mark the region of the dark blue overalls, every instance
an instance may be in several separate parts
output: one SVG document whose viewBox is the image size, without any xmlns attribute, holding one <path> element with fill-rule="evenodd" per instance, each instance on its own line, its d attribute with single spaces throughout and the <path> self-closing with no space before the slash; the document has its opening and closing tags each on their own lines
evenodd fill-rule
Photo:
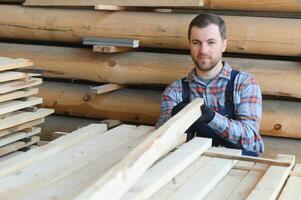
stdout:
<svg viewBox="0 0 301 200">
<path fill-rule="evenodd" d="M 214 130 L 212 129 L 205 123 L 197 120 L 186 132 L 187 134 L 187 142 L 196 136 L 201 137 L 212 138 L 212 146 L 223 146 L 229 148 L 238 149 L 242 149 L 241 145 L 236 144 L 224 139 L 220 136 L 216 134 Z M 220 114 L 227 117 L 229 119 L 235 119 L 235 108 L 233 98 L 234 86 L 234 82 L 235 78 L 239 72 L 240 71 L 232 70 L 231 73 L 230 79 L 227 84 L 226 86 L 225 97 L 225 108 L 217 112 Z M 190 102 L 190 90 L 189 83 L 184 80 L 187 78 L 182 78 L 182 83 L 183 91 L 182 98 L 183 96 L 183 101 Z M 253 156 L 258 156 L 258 155 L 255 151 L 250 151 L 242 150 L 242 154 L 244 155 Z"/>
</svg>

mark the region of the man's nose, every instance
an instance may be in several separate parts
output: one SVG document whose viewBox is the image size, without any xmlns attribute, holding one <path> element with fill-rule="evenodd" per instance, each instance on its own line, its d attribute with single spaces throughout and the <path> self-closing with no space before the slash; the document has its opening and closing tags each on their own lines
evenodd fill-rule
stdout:
<svg viewBox="0 0 301 200">
<path fill-rule="evenodd" d="M 208 46 L 208 44 L 204 43 L 203 42 L 200 46 L 199 51 L 201 54 L 207 54 L 209 49 Z"/>
</svg>

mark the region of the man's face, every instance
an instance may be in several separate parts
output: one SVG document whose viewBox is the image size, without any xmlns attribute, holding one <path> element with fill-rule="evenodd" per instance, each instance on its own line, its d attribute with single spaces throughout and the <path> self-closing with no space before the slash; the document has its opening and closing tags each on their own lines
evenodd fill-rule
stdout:
<svg viewBox="0 0 301 200">
<path fill-rule="evenodd" d="M 222 53 L 226 50 L 227 40 L 222 40 L 218 26 L 214 24 L 211 24 L 204 28 L 192 27 L 189 42 L 191 54 L 192 59 L 197 67 L 197 70 L 204 71 L 206 72 L 211 70 L 212 69 L 220 62 L 222 57 Z"/>
</svg>

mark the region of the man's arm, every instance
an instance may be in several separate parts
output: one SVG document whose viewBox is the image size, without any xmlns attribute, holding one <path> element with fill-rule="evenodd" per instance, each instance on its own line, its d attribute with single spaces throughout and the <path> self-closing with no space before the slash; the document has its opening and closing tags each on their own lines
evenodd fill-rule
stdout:
<svg viewBox="0 0 301 200">
<path fill-rule="evenodd" d="M 264 151 L 264 147 L 263 142 L 259 133 L 260 123 L 262 111 L 262 98 L 260 89 L 255 79 L 249 76 L 248 75 L 246 79 L 246 74 L 239 76 L 237 81 L 236 94 L 240 97 L 235 97 L 235 99 L 240 99 L 235 111 L 236 119 L 234 120 L 226 118 L 228 117 L 223 116 L 216 112 L 214 117 L 208 124 L 208 126 L 215 130 L 217 134 L 226 139 L 242 146 L 242 148 L 249 151 L 262 152 Z"/>
</svg>

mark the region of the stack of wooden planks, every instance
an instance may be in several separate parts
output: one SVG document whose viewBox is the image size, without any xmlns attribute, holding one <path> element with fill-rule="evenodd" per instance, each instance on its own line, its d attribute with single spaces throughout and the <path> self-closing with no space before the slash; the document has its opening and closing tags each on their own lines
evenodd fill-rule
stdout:
<svg viewBox="0 0 301 200">
<path fill-rule="evenodd" d="M 149 126 L 121 125 L 107 132 L 105 124 L 91 124 L 59 138 L 45 145 L 0 163 L 0 199 L 7 199 L 131 199 L 227 199 L 277 199 L 300 198 L 300 194 L 297 190 L 300 186 L 300 165 L 295 165 L 294 155 L 280 155 L 275 159 L 244 157 L 239 150 L 216 148 L 211 148 L 211 139 L 205 138 L 196 138 L 187 143 L 182 144 L 185 129 L 202 114 L 198 108 L 203 101 L 197 99 L 157 130 Z"/>
<path fill-rule="evenodd" d="M 186 75 L 194 65 L 188 54 L 187 28 L 190 21 L 197 13 L 210 12 L 220 14 L 226 22 L 228 29 L 228 46 L 225 59 L 236 69 L 250 73 L 259 81 L 264 97 L 261 130 L 262 135 L 301 138 L 301 132 L 299 124 L 301 114 L 301 90 L 298 86 L 301 79 L 301 53 L 300 49 L 301 43 L 301 7 L 299 1 L 278 1 L 274 3 L 269 0 L 248 2 L 233 0 L 214 1 L 216 0 L 163 1 L 149 0 L 145 1 L 127 0 L 102 1 L 94 0 L 89 1 L 61 0 L 26 0 L 24 6 L 8 5 L 0 5 L 1 16 L 0 21 L 4 29 L 0 33 L 0 37 L 8 41 L 18 39 L 33 41 L 42 41 L 72 43 L 82 43 L 85 37 L 111 38 L 118 39 L 139 40 L 139 47 L 146 48 L 150 47 L 155 49 L 134 49 L 136 51 L 111 54 L 98 53 L 86 48 L 5 43 L 0 43 L 0 55 L 10 57 L 25 57 L 30 59 L 45 70 L 44 77 L 50 78 L 77 79 L 107 84 L 103 87 L 97 87 L 97 95 L 90 90 L 90 85 L 58 82 L 45 82 L 42 87 L 40 95 L 45 99 L 43 105 L 55 109 L 55 113 L 67 115 L 98 118 L 110 118 L 153 125 L 159 116 L 160 100 L 163 89 L 155 90 L 148 89 L 153 85 L 166 85 L 177 79 Z M 128 85 L 148 85 L 143 89 L 123 88 Z M 101 9 L 107 6 L 106 10 L 98 10 L 82 8 L 84 6 L 96 6 Z M 154 12 L 154 8 L 169 8 L 169 12 Z M 108 10 L 112 5 L 123 9 L 118 11 Z M 281 100 L 270 100 L 270 96 L 283 98 Z M 69 96 L 74 97 L 71 102 Z M 64 8 L 54 8 L 60 6 Z"/>
<path fill-rule="evenodd" d="M 35 144 L 39 141 L 39 137 L 35 135 L 41 132 L 41 128 L 35 126 L 44 122 L 44 117 L 54 112 L 52 109 L 37 109 L 37 105 L 42 104 L 42 98 L 32 96 L 38 94 L 38 86 L 42 83 L 42 79 L 35 77 L 42 75 L 40 74 L 21 71 L 34 65 L 30 60 L 20 58 L 16 59 L 12 59 L 4 57 L 0 57 L 0 156 L 22 149 L 26 150 L 26 147 Z"/>
</svg>

